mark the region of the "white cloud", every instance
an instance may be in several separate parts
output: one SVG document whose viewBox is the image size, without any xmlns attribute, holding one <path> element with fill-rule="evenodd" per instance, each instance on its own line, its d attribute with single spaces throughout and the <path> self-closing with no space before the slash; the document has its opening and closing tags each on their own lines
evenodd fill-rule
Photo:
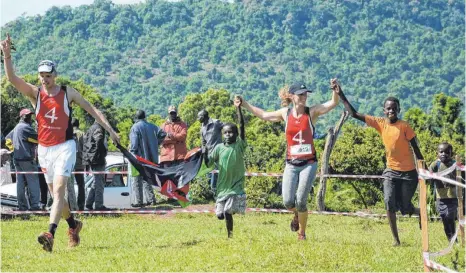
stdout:
<svg viewBox="0 0 466 273">
<path fill-rule="evenodd" d="M 49 9 L 54 6 L 62 7 L 63 6 L 67 6 L 76 7 L 82 5 L 87 5 L 92 4 L 95 0 L 0 0 L 1 6 L 0 21 L 0 25 L 3 26 L 7 23 L 16 19 L 22 15 L 33 16 L 38 14 L 43 15 Z M 118 4 L 131 4 L 135 3 L 144 2 L 144 0 L 112 0 L 113 3 Z"/>
</svg>

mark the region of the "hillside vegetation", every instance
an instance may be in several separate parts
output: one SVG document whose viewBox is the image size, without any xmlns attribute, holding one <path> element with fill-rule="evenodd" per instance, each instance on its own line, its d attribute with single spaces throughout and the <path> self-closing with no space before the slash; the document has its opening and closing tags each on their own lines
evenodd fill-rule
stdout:
<svg viewBox="0 0 466 273">
<path fill-rule="evenodd" d="M 120 105 L 139 107 L 156 114 L 165 114 L 168 104 L 179 104 L 188 93 L 204 92 L 209 88 L 224 88 L 232 94 L 239 93 L 256 104 L 269 109 L 279 107 L 278 89 L 286 83 L 303 81 L 316 92 L 311 96 L 312 101 L 322 102 L 330 98 L 328 79 L 338 77 L 350 98 L 361 112 L 380 115 L 383 97 L 393 94 L 402 100 L 402 110 L 415 106 L 429 111 L 433 95 L 440 92 L 459 98 L 464 92 L 464 22 L 464 2 L 452 0 L 404 1 L 367 1 L 363 0 L 331 1 L 243 0 L 232 3 L 208 0 L 171 2 L 152 0 L 132 5 L 116 5 L 108 0 L 96 0 L 93 4 L 77 7 L 50 8 L 44 16 L 24 17 L 9 23 L 2 29 L 3 33 L 10 32 L 18 49 L 13 58 L 18 74 L 35 73 L 38 62 L 43 58 L 57 61 L 59 72 L 73 80 L 81 79 Z M 333 113 L 329 123 L 335 121 L 338 113 Z"/>
</svg>

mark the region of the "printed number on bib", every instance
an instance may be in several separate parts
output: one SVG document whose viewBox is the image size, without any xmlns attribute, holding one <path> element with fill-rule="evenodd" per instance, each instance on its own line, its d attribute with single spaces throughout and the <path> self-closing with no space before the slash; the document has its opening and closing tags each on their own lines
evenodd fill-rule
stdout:
<svg viewBox="0 0 466 273">
<path fill-rule="evenodd" d="M 302 137 L 302 130 L 301 130 L 291 139 L 294 141 L 299 143 L 299 145 L 292 145 L 290 148 L 290 154 L 293 155 L 307 155 L 312 154 L 312 145 L 310 144 L 303 144 L 304 141 Z"/>
<path fill-rule="evenodd" d="M 300 144 L 301 144 L 305 141 L 302 138 L 302 130 L 301 130 L 291 139 L 294 141 L 299 143 Z"/>
<path fill-rule="evenodd" d="M 56 108 L 55 107 L 49 111 L 44 115 L 45 117 L 50 119 L 52 124 L 53 123 L 55 123 L 53 122 L 59 118 L 55 116 L 55 112 Z"/>
<path fill-rule="evenodd" d="M 293 155 L 307 155 L 312 154 L 312 145 L 310 144 L 302 144 L 300 145 L 294 145 L 290 147 L 290 154 Z"/>
</svg>

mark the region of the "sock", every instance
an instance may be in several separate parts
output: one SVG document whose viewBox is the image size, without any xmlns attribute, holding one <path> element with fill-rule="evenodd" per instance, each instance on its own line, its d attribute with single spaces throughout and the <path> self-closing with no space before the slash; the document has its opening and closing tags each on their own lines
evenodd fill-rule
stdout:
<svg viewBox="0 0 466 273">
<path fill-rule="evenodd" d="M 69 228 L 75 229 L 76 227 L 76 222 L 74 218 L 72 217 L 74 216 L 70 216 L 70 217 L 66 219 L 67 222 L 69 226 Z"/>
<path fill-rule="evenodd" d="M 51 223 L 53 224 L 49 224 L 49 231 L 52 235 L 54 237 L 56 229 L 57 229 L 57 224 Z"/>
</svg>

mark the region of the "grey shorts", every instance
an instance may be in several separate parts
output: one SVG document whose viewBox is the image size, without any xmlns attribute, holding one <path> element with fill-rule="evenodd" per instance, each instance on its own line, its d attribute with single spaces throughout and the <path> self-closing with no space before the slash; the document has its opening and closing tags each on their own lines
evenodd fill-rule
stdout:
<svg viewBox="0 0 466 273">
<path fill-rule="evenodd" d="M 241 194 L 243 195 L 233 195 L 222 201 L 216 202 L 216 213 L 217 217 L 221 217 L 223 216 L 225 212 L 232 215 L 236 213 L 239 213 L 244 214 L 246 209 L 246 194 Z"/>
<path fill-rule="evenodd" d="M 405 172 L 393 170 L 386 168 L 382 174 L 383 178 L 384 199 L 386 211 L 395 212 L 399 210 L 403 215 L 408 214 L 414 214 L 414 207 L 411 201 L 413 196 L 416 191 L 418 183 L 418 174 L 416 170 L 409 171 Z"/>
</svg>

